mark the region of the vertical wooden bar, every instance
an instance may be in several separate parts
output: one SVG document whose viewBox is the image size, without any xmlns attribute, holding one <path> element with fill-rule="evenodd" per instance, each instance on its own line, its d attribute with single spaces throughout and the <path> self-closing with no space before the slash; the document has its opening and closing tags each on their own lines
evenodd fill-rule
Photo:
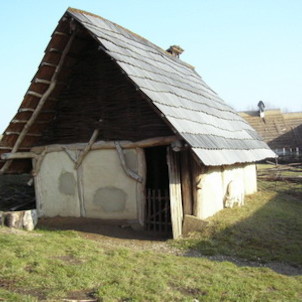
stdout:
<svg viewBox="0 0 302 302">
<path fill-rule="evenodd" d="M 151 229 L 151 201 L 152 203 L 151 194 L 151 189 L 148 189 L 147 196 L 148 194 L 147 201 L 148 205 L 147 206 L 148 212 L 146 216 L 147 216 L 147 223 L 148 225 L 147 230 L 150 231 Z"/>
<path fill-rule="evenodd" d="M 159 228 L 159 232 L 162 232 L 162 213 L 163 215 L 162 200 L 161 191 L 162 190 L 158 189 L 158 209 L 159 207 L 158 214 L 158 220 Z"/>
<path fill-rule="evenodd" d="M 156 192 L 154 188 L 152 191 L 152 217 L 151 215 L 152 219 L 153 231 L 156 231 Z"/>
<path fill-rule="evenodd" d="M 168 193 L 166 189 L 164 192 L 164 223 L 163 221 L 164 225 L 164 232 L 167 233 L 168 231 L 168 204 L 167 204 L 169 201 L 168 197 Z"/>
<path fill-rule="evenodd" d="M 139 222 L 142 226 L 145 224 L 145 220 L 146 208 L 147 208 L 146 203 L 146 172 L 147 174 L 146 165 L 146 161 L 144 149 L 140 148 L 136 148 L 137 157 L 138 163 L 138 168 L 137 173 L 142 177 L 143 181 L 142 183 L 137 182 L 136 186 L 137 196 L 138 217 Z"/>
<path fill-rule="evenodd" d="M 201 213 L 201 208 L 200 191 L 202 188 L 202 184 L 203 176 L 204 172 L 203 169 L 197 161 L 197 160 L 193 158 L 192 165 L 192 175 L 193 195 L 193 215 L 197 217 L 200 217 Z"/>
<path fill-rule="evenodd" d="M 189 150 L 186 150 L 181 152 L 181 188 L 182 192 L 183 208 L 184 214 L 192 215 L 193 213 L 193 203 L 192 188 L 191 169 L 190 160 L 190 155 Z"/>
<path fill-rule="evenodd" d="M 169 175 L 169 180 L 170 202 L 171 220 L 172 226 L 172 230 L 173 238 L 175 239 L 181 236 L 182 232 L 183 213 L 181 187 L 179 160 L 177 153 L 172 151 L 170 147 L 167 150 L 167 159 Z"/>
</svg>

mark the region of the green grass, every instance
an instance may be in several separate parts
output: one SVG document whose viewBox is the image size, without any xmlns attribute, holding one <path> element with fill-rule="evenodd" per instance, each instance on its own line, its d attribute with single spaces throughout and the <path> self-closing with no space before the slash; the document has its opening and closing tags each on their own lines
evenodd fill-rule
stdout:
<svg viewBox="0 0 302 302">
<path fill-rule="evenodd" d="M 0 234 L 1 242 L 0 275 L 0 297 L 6 301 L 59 301 L 63 298 L 98 297 L 100 301 L 193 301 L 194 298 L 203 301 L 298 301 L 302 298 L 301 283 L 302 277 L 290 277 L 278 274 L 268 268 L 238 267 L 234 264 L 229 262 L 217 262 L 202 258 L 194 258 L 163 254 L 146 251 L 133 251 L 129 249 L 121 248 L 103 249 L 101 243 L 83 239 L 76 232 L 38 231 L 31 234 L 9 234 L 2 229 Z"/>
<path fill-rule="evenodd" d="M 253 267 L 247 262 L 243 265 L 236 265 L 236 262 L 211 260 L 205 257 L 188 257 L 120 247 L 112 245 L 108 246 L 99 241 L 85 239 L 78 232 L 70 231 L 37 230 L 32 232 L 12 231 L 6 228 L 0 228 L 0 301 L 61 301 L 65 298 L 84 299 L 95 298 L 101 301 L 192 301 L 196 299 L 200 301 L 302 301 L 302 275 L 279 273 L 267 267 Z M 267 189 L 247 198 L 245 207 L 240 208 L 226 209 L 209 219 L 209 227 L 202 231 L 193 234 L 188 238 L 166 243 L 178 247 L 189 254 L 194 250 L 206 255 L 228 255 L 238 260 L 247 259 L 254 262 L 276 261 L 297 266 L 302 264 L 301 248 L 302 244 L 302 202 L 299 196 L 282 191 L 273 192 Z M 259 183 L 264 188 L 270 185 Z"/>
<path fill-rule="evenodd" d="M 252 261 L 264 262 L 275 261 L 287 263 L 294 265 L 302 265 L 302 255 L 301 251 L 302 241 L 302 183 L 294 183 L 270 181 L 258 180 L 259 192 L 251 196 L 246 197 L 245 206 L 240 208 L 225 209 L 209 219 L 209 224 L 204 230 L 191 235 L 190 238 L 175 241 L 171 244 L 184 249 L 194 249 L 205 255 L 224 255 L 233 256 Z M 271 165 L 259 165 L 258 170 L 262 171 L 272 167 Z"/>
<path fill-rule="evenodd" d="M 203 231 L 194 233 L 187 239 L 183 239 L 173 242 L 173 245 L 186 249 L 194 249 L 206 255 L 225 255 L 234 256 L 253 261 L 259 261 L 263 262 L 272 261 L 276 261 L 288 263 L 295 265 L 302 265 L 302 255 L 301 251 L 302 241 L 302 202 L 295 197 L 287 194 L 282 194 L 271 192 L 260 192 L 250 197 L 247 197 L 245 206 L 241 208 L 226 209 L 209 219 L 209 224 Z"/>
</svg>

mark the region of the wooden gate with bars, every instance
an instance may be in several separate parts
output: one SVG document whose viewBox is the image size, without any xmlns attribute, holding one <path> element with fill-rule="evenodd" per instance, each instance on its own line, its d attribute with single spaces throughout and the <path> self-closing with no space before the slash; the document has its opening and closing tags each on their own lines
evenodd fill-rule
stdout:
<svg viewBox="0 0 302 302">
<path fill-rule="evenodd" d="M 168 189 L 164 190 L 160 189 L 147 189 L 146 207 L 145 222 L 145 226 L 147 231 L 155 232 L 157 233 L 170 235 L 172 231 L 171 221 L 170 206 L 170 202 L 169 191 Z"/>
</svg>

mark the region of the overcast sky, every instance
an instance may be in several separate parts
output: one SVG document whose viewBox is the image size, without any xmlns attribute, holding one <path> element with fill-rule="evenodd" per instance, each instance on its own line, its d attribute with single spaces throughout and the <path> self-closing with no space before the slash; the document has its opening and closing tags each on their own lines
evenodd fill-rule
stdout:
<svg viewBox="0 0 302 302">
<path fill-rule="evenodd" d="M 69 6 L 88 11 L 113 21 L 129 29 L 165 49 L 174 44 L 181 46 L 186 51 L 181 55 L 181 59 L 193 65 L 206 82 L 229 104 L 237 110 L 254 110 L 260 99 L 269 107 L 292 111 L 302 111 L 302 0 L 159 0 L 5 0 L 1 0 L 0 21 L 1 46 L 0 51 L 0 81 L 1 85 L 0 104 L 0 132 L 4 131 L 9 122 L 15 114 L 43 56 L 44 51 L 59 20 Z"/>
</svg>

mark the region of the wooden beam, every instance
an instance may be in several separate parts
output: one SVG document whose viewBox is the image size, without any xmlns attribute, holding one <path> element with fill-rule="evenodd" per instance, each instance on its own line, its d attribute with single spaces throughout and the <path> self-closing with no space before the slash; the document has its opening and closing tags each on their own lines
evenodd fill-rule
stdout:
<svg viewBox="0 0 302 302">
<path fill-rule="evenodd" d="M 51 81 L 38 78 L 35 78 L 34 81 L 34 83 L 43 84 L 47 84 L 48 86 L 51 82 Z"/>
<path fill-rule="evenodd" d="M 56 48 L 51 48 L 47 51 L 49 52 L 53 52 L 61 54 L 62 52 L 62 51 Z"/>
<path fill-rule="evenodd" d="M 55 30 L 54 35 L 67 36 L 68 36 L 68 34 L 63 32 L 56 31 Z"/>
<path fill-rule="evenodd" d="M 99 133 L 99 129 L 95 129 L 88 143 L 85 147 L 75 164 L 75 169 L 77 169 L 81 164 L 84 158 L 87 154 L 91 148 L 92 144 L 93 145 L 97 138 Z"/>
<path fill-rule="evenodd" d="M 124 149 L 141 148 L 146 148 L 151 147 L 168 145 L 179 138 L 175 136 L 168 136 L 166 137 L 158 137 L 139 141 L 135 142 L 127 141 L 119 141 L 120 146 Z M 61 151 L 67 148 L 70 150 L 82 150 L 88 145 L 84 143 L 77 143 L 79 144 L 59 145 L 51 145 L 47 146 L 48 152 L 52 152 Z M 116 147 L 113 141 L 98 141 L 91 146 L 91 150 L 110 149 L 115 149 Z M 42 153 L 46 146 L 36 146 L 31 149 L 36 153 Z"/>
<path fill-rule="evenodd" d="M 131 178 L 141 183 L 143 182 L 143 178 L 135 172 L 133 171 L 127 166 L 124 154 L 122 149 L 118 141 L 113 142 L 115 143 L 116 148 L 121 164 L 123 169 L 126 174 L 127 175 Z"/>
<path fill-rule="evenodd" d="M 28 120 L 20 120 L 14 119 L 10 122 L 14 124 L 19 123 L 27 123 Z"/>
<path fill-rule="evenodd" d="M 23 120 L 13 119 L 11 122 L 11 123 L 16 124 L 25 124 L 29 121 L 27 120 Z M 47 121 L 36 121 L 36 123 L 41 124 L 45 124 L 49 122 Z"/>
<path fill-rule="evenodd" d="M 34 109 L 30 108 L 20 108 L 18 111 L 19 113 L 24 112 L 34 112 Z"/>
<path fill-rule="evenodd" d="M 44 66 L 57 68 L 58 66 L 58 65 L 47 62 L 42 62 L 41 65 L 42 68 Z"/>
<path fill-rule="evenodd" d="M 1 159 L 5 160 L 16 159 L 21 159 L 32 158 L 36 158 L 39 156 L 36 153 L 32 152 L 18 152 L 14 153 L 4 153 L 1 155 Z"/>
<path fill-rule="evenodd" d="M 41 94 L 30 90 L 26 92 L 28 93 L 26 94 L 34 96 L 38 98 L 42 98 L 43 94 Z"/>
<path fill-rule="evenodd" d="M 21 133 L 17 139 L 14 146 L 11 153 L 15 153 L 18 149 L 27 133 L 42 109 L 46 101 L 56 86 L 56 84 L 57 78 L 62 67 L 66 56 L 70 49 L 72 43 L 75 37 L 77 31 L 75 30 L 74 30 L 67 43 L 62 54 L 59 62 L 53 74 L 51 79 L 51 83 L 41 98 L 38 104 L 30 118 L 27 124 L 25 124 L 23 128 Z M 0 173 L 4 173 L 9 167 L 12 161 L 8 160 L 2 167 L 0 171 Z"/>
<path fill-rule="evenodd" d="M 5 135 L 21 135 L 22 132 L 7 131 L 6 133 L 5 131 Z M 37 137 L 42 136 L 42 134 L 28 133 L 26 133 L 25 136 L 33 136 Z"/>
</svg>

